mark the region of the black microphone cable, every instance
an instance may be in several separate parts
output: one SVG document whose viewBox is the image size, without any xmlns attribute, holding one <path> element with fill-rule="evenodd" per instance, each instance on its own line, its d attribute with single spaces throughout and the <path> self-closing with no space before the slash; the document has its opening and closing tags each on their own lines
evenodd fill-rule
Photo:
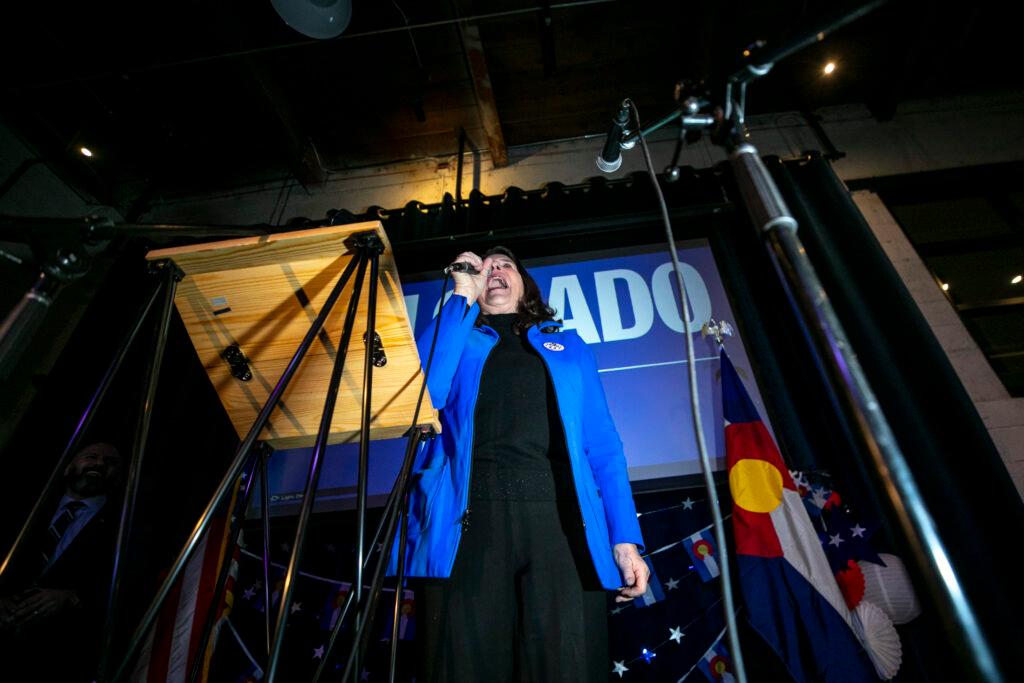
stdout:
<svg viewBox="0 0 1024 683">
<path fill-rule="evenodd" d="M 646 165 L 658 202 L 675 274 L 680 291 L 687 359 L 691 409 L 702 471 L 711 509 L 715 538 L 719 548 L 719 554 L 725 622 L 738 683 L 747 683 L 735 616 L 736 610 L 732 587 L 724 524 L 700 418 L 695 361 L 690 323 L 688 299 L 668 210 L 642 129 L 638 109 L 629 97 L 624 102 L 631 108 L 636 122 L 636 128 Z"/>
<path fill-rule="evenodd" d="M 445 272 L 442 282 L 438 310 L 434 323 L 434 330 L 428 353 L 428 357 L 424 370 L 423 382 L 419 394 L 415 408 L 412 423 L 412 428 L 416 427 L 424 395 L 427 388 L 427 383 L 439 334 L 441 311 L 445 303 L 445 295 L 448 284 L 451 278 L 450 272 Z"/>
</svg>

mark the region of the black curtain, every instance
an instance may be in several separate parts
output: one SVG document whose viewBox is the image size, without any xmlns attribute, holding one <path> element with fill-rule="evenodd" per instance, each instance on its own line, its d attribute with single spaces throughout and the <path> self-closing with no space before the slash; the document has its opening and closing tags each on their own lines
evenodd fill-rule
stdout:
<svg viewBox="0 0 1024 683">
<path fill-rule="evenodd" d="M 939 344 L 845 188 L 824 159 L 812 155 L 793 162 L 768 159 L 767 164 L 800 227 L 799 234 L 892 427 L 983 630 L 1010 680 L 1019 680 L 1024 671 L 1019 647 L 1024 635 L 1018 612 L 1024 601 L 1015 548 L 1024 531 L 1024 506 L 981 420 Z M 736 226 L 716 240 L 724 271 L 763 388 L 770 396 L 772 418 L 791 466 L 811 464 L 833 470 L 853 493 L 859 507 L 872 510 L 885 523 L 887 545 L 910 562 L 903 538 L 894 524 L 890 504 L 833 392 L 777 279 L 760 236 L 738 210 Z M 947 680 L 959 666 L 918 575 L 913 577 L 926 611 L 905 629 L 905 679 Z"/>
</svg>

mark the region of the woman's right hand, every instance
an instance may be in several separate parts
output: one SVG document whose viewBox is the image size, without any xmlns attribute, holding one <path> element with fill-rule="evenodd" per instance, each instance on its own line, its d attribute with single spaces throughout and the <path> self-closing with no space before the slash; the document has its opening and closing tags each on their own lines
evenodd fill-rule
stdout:
<svg viewBox="0 0 1024 683">
<path fill-rule="evenodd" d="M 479 273 L 473 274 L 462 272 L 452 272 L 455 284 L 454 294 L 465 296 L 470 305 L 477 300 L 486 287 L 487 278 L 490 273 L 490 259 L 484 259 L 472 252 L 467 251 L 458 255 L 453 262 L 466 262 L 473 266 Z"/>
</svg>

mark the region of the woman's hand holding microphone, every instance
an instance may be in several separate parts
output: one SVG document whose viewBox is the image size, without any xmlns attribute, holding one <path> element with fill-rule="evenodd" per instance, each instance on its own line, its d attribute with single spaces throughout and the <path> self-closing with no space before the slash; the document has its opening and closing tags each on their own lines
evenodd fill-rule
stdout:
<svg viewBox="0 0 1024 683">
<path fill-rule="evenodd" d="M 484 259 L 472 252 L 463 252 L 457 256 L 453 263 L 466 262 L 479 272 L 473 274 L 466 272 L 453 271 L 452 276 L 455 282 L 454 293 L 465 297 L 471 306 L 485 290 L 491 270 L 491 261 L 489 257 Z"/>
</svg>

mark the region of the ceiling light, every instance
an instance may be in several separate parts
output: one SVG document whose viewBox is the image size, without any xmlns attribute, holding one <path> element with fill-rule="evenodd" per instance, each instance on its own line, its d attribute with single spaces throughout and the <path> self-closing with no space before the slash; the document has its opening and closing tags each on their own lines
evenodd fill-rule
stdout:
<svg viewBox="0 0 1024 683">
<path fill-rule="evenodd" d="M 1016 274 L 1011 280 L 1011 284 L 1020 284 L 1024 279 L 1024 275 L 1020 274 Z"/>
<path fill-rule="evenodd" d="M 834 72 L 836 68 L 836 64 L 833 62 L 828 62 L 823 69 L 823 73 L 826 75 L 830 75 Z"/>
<path fill-rule="evenodd" d="M 82 155 L 86 157 L 90 158 L 94 156 L 93 152 L 88 148 L 83 146 L 79 150 Z"/>
<path fill-rule="evenodd" d="M 352 12 L 352 0 L 271 0 L 271 4 L 286 24 L 295 30 L 309 37 L 319 39 L 329 39 L 337 37 L 346 29 L 350 21 Z"/>
<path fill-rule="evenodd" d="M 950 285 L 947 283 L 942 283 L 940 285 L 943 292 L 944 290 L 944 292 L 949 290 Z"/>
</svg>

